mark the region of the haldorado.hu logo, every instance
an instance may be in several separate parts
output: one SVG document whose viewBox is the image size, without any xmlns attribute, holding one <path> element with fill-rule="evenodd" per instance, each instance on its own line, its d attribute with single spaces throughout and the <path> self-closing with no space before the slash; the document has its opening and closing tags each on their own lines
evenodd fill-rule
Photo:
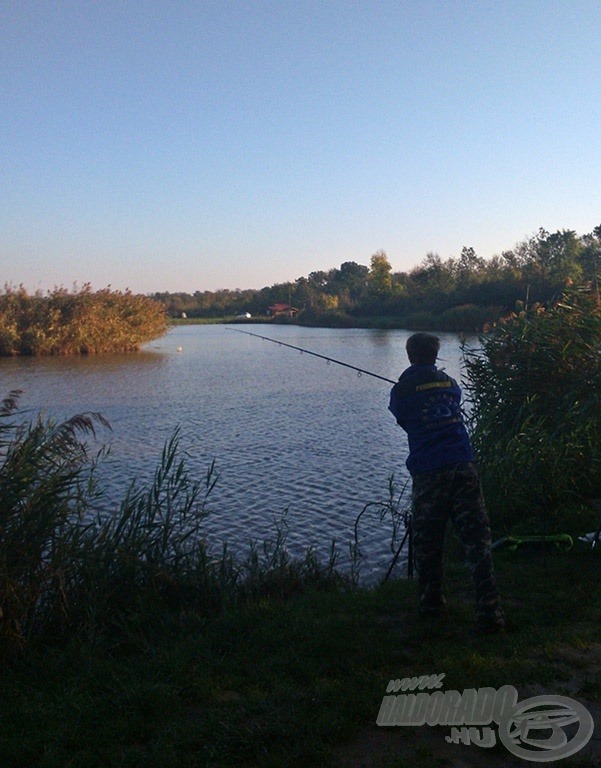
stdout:
<svg viewBox="0 0 601 768">
<path fill-rule="evenodd" d="M 535 762 L 547 762 L 559 760 L 574 754 L 585 746 L 593 734 L 594 722 L 589 712 L 582 704 L 568 697 L 552 695 L 535 696 L 518 703 L 518 693 L 513 685 L 505 685 L 497 689 L 489 687 L 460 691 L 454 690 L 440 690 L 445 673 L 390 680 L 377 719 L 378 726 L 407 726 L 434 725 L 451 726 L 450 734 L 445 739 L 450 743 L 479 746 L 487 749 L 495 745 L 498 737 L 509 752 L 523 759 Z"/>
</svg>

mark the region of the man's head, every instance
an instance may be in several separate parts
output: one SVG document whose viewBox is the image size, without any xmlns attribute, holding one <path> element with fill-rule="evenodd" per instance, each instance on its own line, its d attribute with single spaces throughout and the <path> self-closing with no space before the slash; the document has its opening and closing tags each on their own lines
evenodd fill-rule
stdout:
<svg viewBox="0 0 601 768">
<path fill-rule="evenodd" d="M 440 340 L 435 336 L 431 334 L 421 332 L 416 333 L 409 337 L 406 343 L 406 349 L 409 360 L 412 365 L 434 365 L 436 361 L 440 347 Z"/>
</svg>

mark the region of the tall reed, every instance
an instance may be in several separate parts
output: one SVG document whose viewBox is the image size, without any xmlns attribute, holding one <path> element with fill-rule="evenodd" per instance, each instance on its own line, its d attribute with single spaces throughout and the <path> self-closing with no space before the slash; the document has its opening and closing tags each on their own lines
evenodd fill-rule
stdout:
<svg viewBox="0 0 601 768">
<path fill-rule="evenodd" d="M 601 389 L 601 303 L 596 290 L 583 286 L 567 289 L 549 306 L 521 307 L 482 337 L 482 350 L 466 352 L 467 392 L 471 405 L 471 422 L 474 444 L 481 463 L 483 484 L 497 525 L 506 530 L 518 524 L 526 531 L 537 532 L 548 525 L 561 529 L 564 509 L 570 505 L 587 503 L 590 499 L 601 498 L 601 409 L 598 402 Z"/>
<path fill-rule="evenodd" d="M 245 558 L 234 558 L 226 546 L 215 554 L 205 536 L 203 524 L 207 516 L 207 502 L 218 478 L 214 461 L 199 481 L 191 477 L 179 446 L 179 429 L 166 443 L 151 482 L 146 487 L 132 482 L 117 510 L 104 510 L 102 493 L 95 483 L 96 459 L 88 455 L 97 427 L 110 427 L 98 413 L 82 414 L 59 423 L 40 418 L 27 422 L 17 407 L 20 392 L 14 391 L 0 403 L 0 654 L 6 656 L 37 642 L 62 642 L 74 636 L 89 642 L 129 643 L 178 626 L 188 616 L 196 618 L 214 615 L 230 604 L 268 594 L 291 594 L 307 588 L 346 584 L 336 569 L 337 557 L 334 546 L 325 565 L 309 549 L 303 558 L 292 558 L 287 551 L 285 522 L 277 526 L 274 538 L 252 544 Z"/>
<path fill-rule="evenodd" d="M 60 423 L 45 422 L 40 418 L 25 423 L 11 419 L 17 408 L 19 391 L 12 391 L 0 404 L 0 634 L 3 642 L 11 646 L 24 644 L 43 627 L 64 624 L 68 619 L 72 586 L 77 577 L 72 556 L 80 550 L 87 531 L 83 516 L 95 492 L 86 446 L 82 437 L 93 434 L 97 425 L 106 423 L 99 414 L 82 414 Z"/>
</svg>

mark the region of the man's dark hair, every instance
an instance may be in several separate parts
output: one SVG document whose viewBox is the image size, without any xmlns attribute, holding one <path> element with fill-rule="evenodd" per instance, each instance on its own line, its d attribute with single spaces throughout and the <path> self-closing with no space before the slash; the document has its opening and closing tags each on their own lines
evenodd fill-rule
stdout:
<svg viewBox="0 0 601 768">
<path fill-rule="evenodd" d="M 412 365 L 434 365 L 436 361 L 440 347 L 440 340 L 434 335 L 420 332 L 416 333 L 409 337 L 406 343 L 406 349 L 409 360 Z"/>
</svg>

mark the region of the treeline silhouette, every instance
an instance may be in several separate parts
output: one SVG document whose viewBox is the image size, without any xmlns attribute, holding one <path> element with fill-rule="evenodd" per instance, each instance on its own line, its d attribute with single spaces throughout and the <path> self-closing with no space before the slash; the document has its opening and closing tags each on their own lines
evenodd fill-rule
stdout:
<svg viewBox="0 0 601 768">
<path fill-rule="evenodd" d="M 601 224 L 588 234 L 579 236 L 574 230 L 559 230 L 553 233 L 541 229 L 512 248 L 488 259 L 480 258 L 472 247 L 464 247 L 459 257 L 444 259 L 431 252 L 417 266 L 406 272 L 394 272 L 385 251 L 378 251 L 371 256 L 369 267 L 350 260 L 328 271 L 316 271 L 290 282 L 276 284 L 257 290 L 237 290 L 197 291 L 193 293 L 157 293 L 152 297 L 164 303 L 170 317 L 207 318 L 229 318 L 248 312 L 255 318 L 266 318 L 269 307 L 282 302 L 299 310 L 293 322 L 309 325 L 401 327 L 409 329 L 463 331 L 479 330 L 513 309 L 517 301 L 547 302 L 566 285 L 589 282 L 596 285 L 601 257 Z M 290 319 L 283 315 L 276 318 L 282 322 Z"/>
</svg>

